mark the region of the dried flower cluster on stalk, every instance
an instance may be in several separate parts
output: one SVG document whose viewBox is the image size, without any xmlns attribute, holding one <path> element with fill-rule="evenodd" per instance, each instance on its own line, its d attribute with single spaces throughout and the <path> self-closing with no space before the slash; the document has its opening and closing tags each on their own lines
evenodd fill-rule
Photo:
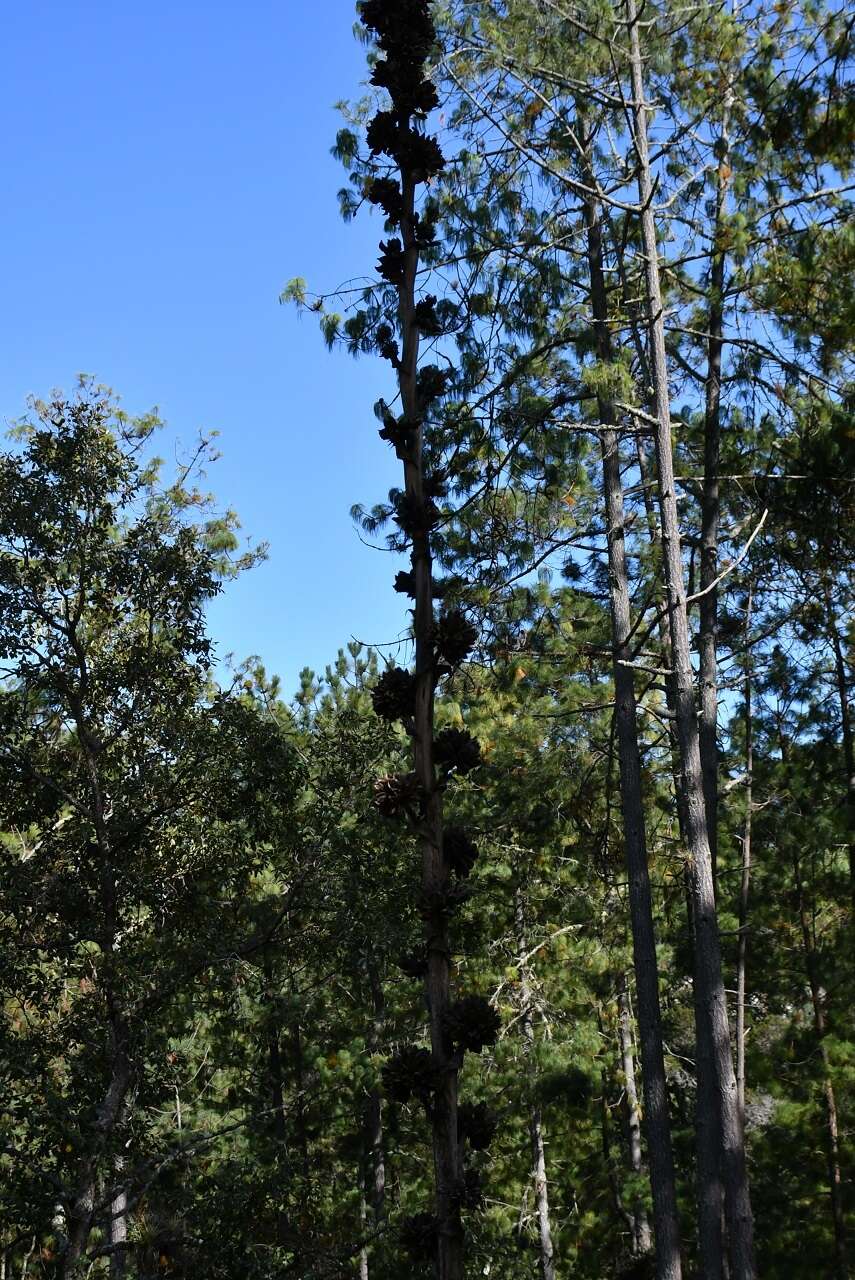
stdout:
<svg viewBox="0 0 855 1280">
<path fill-rule="evenodd" d="M 434 243 L 434 228 L 415 208 L 415 189 L 438 174 L 445 163 L 438 142 L 424 131 L 426 117 L 437 104 L 436 90 L 425 69 L 436 39 L 428 0 L 364 0 L 360 7 L 361 21 L 374 36 L 380 56 L 373 67 L 371 82 L 388 93 L 389 105 L 377 111 L 367 128 L 367 142 L 377 168 L 366 188 L 367 199 L 384 211 L 387 237 L 380 244 L 379 275 L 398 292 L 398 323 L 382 322 L 374 332 L 375 348 L 396 372 L 401 404 L 398 414 L 384 401 L 379 402 L 380 434 L 404 465 L 404 488 L 393 496 L 393 518 L 410 547 L 412 568 L 396 575 L 394 589 L 414 600 L 415 670 L 387 669 L 373 692 L 374 711 L 383 719 L 402 722 L 413 742 L 413 771 L 376 780 L 374 804 L 386 818 L 406 818 L 419 833 L 423 857 L 423 882 L 417 906 L 425 925 L 425 952 L 400 960 L 404 973 L 425 978 L 431 1024 L 431 1050 L 404 1045 L 390 1057 L 382 1073 L 386 1092 L 392 1102 L 420 1101 L 433 1125 L 436 1177 L 436 1211 L 405 1219 L 401 1233 L 402 1251 L 414 1258 L 435 1257 L 439 1274 L 455 1280 L 463 1274 L 461 1208 L 477 1208 L 482 1198 L 478 1172 L 463 1161 L 465 1152 L 485 1149 L 495 1127 L 484 1105 L 457 1109 L 457 1076 L 465 1051 L 477 1053 L 496 1040 L 500 1022 L 494 1009 L 479 995 L 451 999 L 449 920 L 470 892 L 463 882 L 475 865 L 479 850 L 465 830 L 454 825 L 443 834 L 442 795 L 450 782 L 477 769 L 481 762 L 480 743 L 462 728 L 433 729 L 433 711 L 437 684 L 465 662 L 479 640 L 477 629 L 458 607 L 435 608 L 445 585 L 432 582 L 431 534 L 441 519 L 448 475 L 424 465 L 423 434 L 426 415 L 449 388 L 450 373 L 432 364 L 418 368 L 419 341 L 442 336 L 442 308 L 434 295 L 415 296 L 420 252 Z"/>
</svg>

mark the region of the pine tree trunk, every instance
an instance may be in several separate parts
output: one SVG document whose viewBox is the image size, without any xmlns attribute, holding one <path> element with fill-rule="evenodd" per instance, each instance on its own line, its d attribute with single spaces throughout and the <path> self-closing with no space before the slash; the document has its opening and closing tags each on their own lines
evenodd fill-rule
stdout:
<svg viewBox="0 0 855 1280">
<path fill-rule="evenodd" d="M 630 1163 L 633 1173 L 640 1175 L 643 1170 L 641 1115 L 636 1084 L 632 1029 L 632 1015 L 626 974 L 622 973 L 619 980 L 618 995 L 618 1027 L 626 1106 L 626 1120 L 629 1143 Z M 637 1256 L 646 1254 L 651 1251 L 652 1243 L 650 1227 L 646 1211 L 642 1205 L 635 1203 L 632 1210 L 633 1222 L 633 1251 Z"/>
<path fill-rule="evenodd" d="M 530 1110 L 529 1123 L 532 1157 L 532 1168 L 539 1235 L 539 1261 L 542 1280 L 555 1280 L 554 1252 L 550 1220 L 546 1161 L 541 1108 L 533 1102 Z M 524 907 L 521 890 L 517 888 L 515 895 L 515 922 L 522 1010 L 522 1026 L 526 1061 L 530 1063 L 534 1040 L 532 1005 L 531 975 L 528 959 Z M 529 1084 L 534 1085 L 533 1074 L 529 1066 Z"/>
<path fill-rule="evenodd" d="M 375 1226 L 381 1222 L 385 1213 L 386 1170 L 385 1163 L 382 1106 L 382 1096 L 379 1088 L 373 1088 L 369 1096 L 368 1121 L 368 1138 L 371 1155 L 373 1185 L 371 1201 Z M 368 956 L 368 971 L 372 997 L 373 1023 L 370 1040 L 372 1052 L 377 1052 L 382 1044 L 385 1012 L 385 997 L 373 955 Z"/>
<path fill-rule="evenodd" d="M 752 848 L 753 792 L 753 718 L 752 659 L 750 633 L 753 590 L 749 587 L 745 626 L 745 647 L 744 706 L 746 786 L 745 800 L 746 808 L 741 845 L 741 874 L 738 919 L 737 978 L 737 997 L 736 1020 L 737 1091 L 740 1118 L 744 1130 L 746 1077 L 745 1060 L 745 1015 L 748 930 L 748 912 Z"/>
<path fill-rule="evenodd" d="M 698 1036 L 698 1057 L 712 1055 L 708 1070 L 715 1080 L 719 1114 L 707 1116 L 708 1122 L 720 1129 L 727 1224 L 734 1280 L 755 1280 L 753 1226 L 742 1130 L 739 1117 L 720 950 L 701 765 L 673 463 L 670 408 L 663 314 L 653 202 L 654 192 L 649 157 L 643 70 L 635 0 L 627 0 L 634 132 L 646 280 L 652 374 L 656 411 L 655 439 L 663 549 L 663 569 L 666 589 L 674 675 L 675 713 L 685 791 L 688 853 L 690 857 L 695 936 L 695 984 L 701 1021 L 707 1024 L 708 1034 Z"/>
<path fill-rule="evenodd" d="M 681 1275 L 680 1235 L 663 1051 L 657 963 L 642 794 L 634 674 L 631 665 L 631 617 L 625 542 L 625 517 L 617 433 L 610 428 L 617 422 L 613 406 L 601 397 L 598 406 L 602 424 L 601 445 L 607 529 L 610 603 L 612 622 L 615 713 L 624 840 L 627 869 L 643 1075 L 658 1280 L 678 1280 Z M 592 306 L 600 360 L 609 363 L 613 361 L 608 322 L 608 303 L 604 280 L 601 224 L 596 205 L 588 200 L 585 207 Z"/>
<path fill-rule="evenodd" d="M 722 1157 L 719 1124 L 710 1122 L 717 1114 L 716 1082 L 710 1068 L 712 1052 L 708 1044 L 697 1056 L 696 1072 L 697 1090 L 695 1112 L 696 1146 L 696 1195 L 698 1206 L 698 1237 L 701 1280 L 720 1280 L 724 1274 L 723 1191 L 721 1176 Z M 683 849 L 688 849 L 688 822 L 684 780 L 681 770 L 679 744 L 676 726 L 676 700 L 673 674 L 665 677 L 666 706 L 669 714 L 668 725 L 669 750 L 680 836 Z M 642 441 L 637 439 L 637 450 L 640 472 L 645 483 L 644 500 L 652 543 L 660 542 L 652 495 L 647 484 L 649 471 Z M 660 647 L 665 668 L 673 673 L 673 661 L 667 617 L 663 612 L 658 623 Z M 684 884 L 688 931 L 694 948 L 694 911 L 691 869 L 687 860 L 684 876 Z M 709 1042 L 709 1028 L 698 1004 L 698 991 L 694 990 L 696 1034 L 699 1044 Z"/>
<path fill-rule="evenodd" d="M 382 1099 L 380 1087 L 373 1087 L 369 1092 L 366 1111 L 365 1138 L 365 1158 L 362 1175 L 361 1218 L 364 1233 L 370 1219 L 375 1232 L 385 1216 L 386 1169 L 385 1164 Z M 366 964 L 372 1003 L 372 1021 L 368 1039 L 369 1048 L 372 1053 L 378 1052 L 383 1043 L 385 997 L 373 953 L 369 947 Z M 369 1248 L 367 1244 L 360 1250 L 360 1280 L 368 1280 L 369 1264 Z"/>
<path fill-rule="evenodd" d="M 721 245 L 729 168 L 726 152 L 719 162 L 710 280 L 709 330 L 704 423 L 704 465 L 701 510 L 700 617 L 699 642 L 700 714 L 699 738 L 708 833 L 714 888 L 716 883 L 718 847 L 718 759 L 717 736 L 718 693 L 717 682 L 717 590 L 714 584 L 718 570 L 718 550 L 722 342 L 724 311 L 725 255 Z M 726 138 L 728 107 L 726 103 L 723 133 Z"/>
<path fill-rule="evenodd" d="M 814 1028 L 823 1071 L 823 1090 L 826 1114 L 827 1144 L 826 1148 L 829 1190 L 835 1246 L 835 1280 L 849 1280 L 848 1254 L 842 1193 L 839 1129 L 835 1094 L 831 1077 L 828 1051 L 826 1042 L 827 1026 L 825 1011 L 825 991 L 820 978 L 819 961 L 815 945 L 798 851 L 794 845 L 793 864 L 797 893 L 805 963 L 809 983 L 814 1019 Z"/>
<path fill-rule="evenodd" d="M 124 1246 L 127 1240 L 127 1194 L 124 1188 L 118 1190 L 109 1206 L 109 1222 L 108 1237 L 110 1245 L 115 1250 L 110 1257 L 110 1275 L 113 1280 L 122 1280 L 127 1270 L 127 1250 Z M 120 1158 L 115 1165 L 117 1176 L 122 1177 L 123 1163 Z"/>
<path fill-rule="evenodd" d="M 852 895 L 853 925 L 855 930 L 855 744 L 849 700 L 849 685 L 839 631 L 830 592 L 826 586 L 825 599 L 829 632 L 835 660 L 835 669 L 838 697 L 840 706 L 846 791 L 846 810 L 847 814 L 850 890 Z"/>
<path fill-rule="evenodd" d="M 270 1097 L 272 1108 L 272 1128 L 275 1139 L 280 1146 L 285 1143 L 287 1132 L 284 1098 L 284 1077 L 278 1021 L 269 1017 L 267 1032 L 268 1062 Z M 263 969 L 266 991 L 266 999 L 269 1004 L 274 999 L 274 983 L 272 963 L 269 953 L 269 948 L 265 947 L 263 955 Z"/>
<path fill-rule="evenodd" d="M 95 1218 L 100 1165 L 104 1158 L 105 1148 L 126 1114 L 128 1096 L 132 1079 L 132 1068 L 129 1056 L 129 1033 L 119 997 L 115 961 L 115 946 L 118 924 L 118 890 L 113 855 L 105 813 L 107 809 L 99 775 L 93 741 L 80 704 L 72 706 L 87 779 L 91 817 L 95 838 L 93 846 L 99 860 L 102 971 L 100 977 L 106 1016 L 108 1043 L 109 1082 L 103 1098 L 96 1110 L 96 1117 L 89 1136 L 89 1145 L 68 1212 L 67 1244 L 59 1263 L 59 1280 L 73 1276 L 86 1250 Z M 86 673 L 86 659 L 77 637 L 72 635 L 83 679 Z M 115 1230 L 122 1231 L 126 1221 L 126 1211 L 115 1219 Z"/>
</svg>

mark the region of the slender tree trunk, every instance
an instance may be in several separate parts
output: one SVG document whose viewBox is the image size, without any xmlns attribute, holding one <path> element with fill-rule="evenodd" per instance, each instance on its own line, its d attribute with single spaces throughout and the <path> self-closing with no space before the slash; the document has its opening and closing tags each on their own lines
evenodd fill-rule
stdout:
<svg viewBox="0 0 855 1280">
<path fill-rule="evenodd" d="M 278 1020 L 269 1017 L 267 1031 L 268 1065 L 270 1096 L 272 1107 L 272 1128 L 275 1139 L 280 1146 L 285 1143 L 287 1132 L 284 1098 L 284 1077 Z M 263 958 L 263 970 L 265 981 L 267 1003 L 272 1003 L 274 996 L 274 977 L 269 948 L 265 947 Z"/>
<path fill-rule="evenodd" d="M 552 1238 L 549 1207 L 547 1173 L 541 1109 L 534 1101 L 530 1109 L 529 1123 L 532 1157 L 532 1166 L 539 1234 L 539 1260 L 542 1280 L 555 1280 L 554 1250 Z M 523 1033 L 525 1058 L 530 1065 L 534 1042 L 534 1030 L 532 1014 L 531 970 L 527 955 L 528 950 L 523 899 L 520 887 L 515 890 L 515 922 L 522 1015 L 521 1023 Z M 529 1083 L 534 1084 L 532 1071 L 529 1065 Z"/>
<path fill-rule="evenodd" d="M 826 1148 L 830 1204 L 832 1214 L 835 1248 L 835 1273 L 837 1280 L 849 1280 L 848 1254 L 843 1203 L 838 1116 L 826 1041 L 827 1025 L 825 1010 L 826 995 L 820 978 L 819 959 L 816 949 L 798 850 L 793 846 L 793 867 L 797 893 L 805 963 L 811 995 L 815 1034 L 822 1064 L 827 1136 Z"/>
<path fill-rule="evenodd" d="M 625 516 L 614 406 L 601 397 L 598 406 L 602 424 L 601 445 L 606 513 L 616 721 L 623 828 L 629 895 L 652 1194 L 657 1274 L 658 1280 L 678 1280 L 681 1275 L 680 1235 L 662 1040 L 656 949 L 643 806 L 635 688 L 630 639 L 632 629 L 625 542 Z M 608 304 L 603 267 L 602 229 L 597 205 L 587 200 L 585 210 L 592 307 L 599 359 L 610 364 L 614 359 L 608 325 Z"/>
<path fill-rule="evenodd" d="M 741 845 L 741 874 L 738 919 L 736 1033 L 737 1089 L 740 1119 L 744 1130 L 746 1077 L 745 1054 L 746 971 L 748 938 L 748 913 L 752 848 L 753 790 L 753 717 L 752 658 L 750 634 L 753 591 L 749 586 L 745 626 L 745 668 L 743 692 L 744 705 L 745 759 L 746 776 L 745 799 L 746 808 Z"/>
<path fill-rule="evenodd" d="M 367 1228 L 368 1216 L 368 1209 L 365 1184 L 365 1174 L 363 1168 L 362 1177 L 362 1184 L 360 1204 L 360 1224 L 363 1236 Z M 369 1280 L 369 1254 L 368 1245 L 362 1244 L 359 1255 L 359 1272 L 360 1280 Z"/>
<path fill-rule="evenodd" d="M 308 1186 L 310 1180 L 311 1170 L 308 1134 L 306 1121 L 305 1068 L 302 1034 L 299 1021 L 295 1021 L 291 1037 L 291 1052 L 294 1081 L 297 1090 L 296 1109 L 296 1135 L 301 1157 L 303 1178 Z"/>
<path fill-rule="evenodd" d="M 113 1280 L 122 1280 L 127 1271 L 127 1250 L 124 1246 L 127 1241 L 127 1191 L 120 1187 L 109 1206 L 109 1222 L 108 1237 L 110 1245 L 116 1250 L 110 1257 L 110 1275 Z M 121 1179 L 123 1168 L 123 1162 L 120 1158 L 115 1165 L 116 1173 Z"/>
<path fill-rule="evenodd" d="M 382 1106 L 382 1096 L 378 1087 L 370 1091 L 368 1114 L 368 1137 L 372 1171 L 372 1191 L 371 1202 L 375 1224 L 379 1224 L 385 1213 L 386 1170 L 385 1163 Z M 373 1019 L 370 1041 L 373 1053 L 378 1050 L 383 1041 L 385 1010 L 385 999 L 382 985 L 373 955 L 368 955 L 368 970 L 372 999 Z"/>
<path fill-rule="evenodd" d="M 855 926 L 855 744 L 849 698 L 849 684 L 839 630 L 830 592 L 826 586 L 825 600 L 827 613 L 829 634 L 834 655 L 838 697 L 840 705 L 846 792 L 847 822 L 849 842 L 848 854 L 849 858 L 850 889 L 853 902 L 853 926 Z"/>
<path fill-rule="evenodd" d="M 695 1179 L 698 1208 L 698 1239 L 701 1280 L 720 1280 L 724 1274 L 723 1191 L 721 1176 L 722 1153 L 717 1112 L 716 1082 L 709 1068 L 712 1058 L 708 1024 L 699 1005 L 699 993 L 696 985 L 693 992 L 697 1040 L 705 1045 L 697 1055 L 696 1076 L 697 1085 L 695 1109 L 696 1153 Z M 676 698 L 672 673 L 665 677 L 666 706 L 669 714 L 668 727 L 669 750 L 681 843 L 684 851 L 688 850 L 688 822 L 684 779 L 681 771 L 679 743 L 676 726 Z M 691 867 L 687 857 L 684 872 L 684 885 L 687 925 L 693 949 L 695 945 L 694 909 Z M 658 624 L 660 647 L 665 668 L 673 673 L 673 662 L 667 616 L 663 613 Z M 645 501 L 652 540 L 659 541 L 652 497 L 645 486 Z M 642 476 L 647 475 L 643 446 L 639 440 L 637 448 Z"/>
<path fill-rule="evenodd" d="M 717 723 L 718 705 L 717 670 L 717 590 L 714 585 L 718 570 L 719 483 L 720 461 L 722 341 L 724 313 L 725 253 L 722 247 L 722 233 L 730 168 L 726 141 L 729 107 L 726 101 L 724 109 L 723 135 L 726 148 L 720 158 L 717 178 L 710 279 L 709 329 L 704 424 L 704 466 L 701 509 L 700 616 L 699 641 L 700 713 L 699 737 L 708 833 L 714 888 L 716 884 L 718 846 L 718 771 Z"/>
<path fill-rule="evenodd" d="M 362 1169 L 361 1222 L 364 1233 L 370 1221 L 376 1231 L 385 1216 L 386 1175 L 381 1090 L 374 1086 L 368 1094 L 365 1118 L 365 1156 Z M 370 1052 L 377 1052 L 383 1043 L 385 1000 L 382 984 L 373 953 L 369 947 L 366 957 L 366 970 L 368 975 L 372 1006 L 372 1019 L 368 1037 Z M 370 1250 L 366 1243 L 360 1251 L 360 1280 L 368 1280 Z"/>
<path fill-rule="evenodd" d="M 618 1170 L 611 1151 L 611 1119 L 608 1099 L 609 1083 L 607 1072 L 603 1069 L 601 1073 L 600 1125 L 601 1129 L 601 1146 L 603 1158 L 607 1173 L 614 1208 L 617 1218 L 623 1222 L 632 1240 L 632 1253 L 636 1254 L 636 1217 L 624 1204 Z M 615 1248 L 614 1264 L 616 1269 L 620 1256 L 619 1249 Z"/>
<path fill-rule="evenodd" d="M 698 1062 L 710 1052 L 711 1062 L 703 1068 L 715 1080 L 719 1114 L 709 1117 L 710 1123 L 720 1127 L 727 1222 L 734 1280 L 755 1280 L 753 1226 L 742 1130 L 739 1117 L 722 968 L 702 776 L 673 463 L 670 408 L 663 313 L 653 201 L 654 191 L 648 149 L 647 107 L 644 98 L 644 78 L 635 0 L 627 0 L 634 135 L 638 164 L 639 199 L 649 315 L 651 363 L 657 420 L 655 435 L 664 568 L 674 675 L 675 713 L 686 801 L 687 839 L 691 870 L 695 936 L 695 980 L 701 1021 L 707 1024 L 698 1037 Z"/>
<path fill-rule="evenodd" d="M 626 1119 L 631 1168 L 637 1176 L 643 1172 L 641 1109 L 639 1103 L 636 1081 L 632 1029 L 632 1016 L 629 991 L 626 974 L 622 973 L 619 980 L 618 993 L 618 1026 L 622 1069 L 626 1103 Z M 635 1203 L 632 1209 L 633 1223 L 634 1253 L 641 1256 L 651 1251 L 652 1244 L 651 1231 L 646 1211 L 641 1204 Z"/>
<path fill-rule="evenodd" d="M 68 1212 L 67 1244 L 59 1263 L 59 1280 L 73 1276 L 86 1249 L 95 1219 L 100 1170 L 108 1143 L 125 1116 L 132 1077 L 132 1067 L 129 1055 L 129 1032 L 118 994 L 119 983 L 116 972 L 115 943 L 118 925 L 118 887 L 106 816 L 107 809 L 98 770 L 94 735 L 90 733 L 81 704 L 77 701 L 71 708 L 76 724 L 88 785 L 91 819 L 95 835 L 94 848 L 99 862 L 102 931 L 101 936 L 102 969 L 100 979 L 104 1002 L 108 1041 L 109 1082 L 90 1131 L 89 1145 Z M 89 681 L 85 653 L 77 636 L 73 632 L 72 640 L 79 663 L 81 689 L 86 690 Z M 126 1207 L 110 1221 L 110 1232 L 126 1230 Z"/>
</svg>

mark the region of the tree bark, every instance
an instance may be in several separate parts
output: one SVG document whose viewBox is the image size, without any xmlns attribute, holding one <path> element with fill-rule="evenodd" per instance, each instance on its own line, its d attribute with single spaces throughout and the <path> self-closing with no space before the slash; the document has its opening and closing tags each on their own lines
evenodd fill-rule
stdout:
<svg viewBox="0 0 855 1280">
<path fill-rule="evenodd" d="M 716 885 L 718 851 L 717 642 L 717 590 L 714 584 L 718 570 L 719 485 L 721 418 L 721 385 L 726 255 L 722 246 L 722 235 L 730 168 L 727 141 L 729 103 L 726 99 L 724 106 L 723 130 L 724 149 L 720 158 L 717 177 L 710 276 L 709 330 L 704 423 L 704 462 L 701 513 L 700 603 L 699 655 L 700 707 L 699 737 L 708 833 L 714 889 Z"/>
<path fill-rule="evenodd" d="M 118 885 L 106 815 L 107 809 L 96 757 L 95 736 L 90 731 L 82 706 L 89 682 L 86 655 L 77 633 L 72 632 L 71 639 L 79 665 L 79 693 L 70 703 L 80 744 L 89 793 L 90 817 L 95 836 L 92 849 L 98 860 L 102 919 L 100 984 L 104 1001 L 108 1041 L 109 1082 L 91 1129 L 88 1148 L 68 1209 L 67 1243 L 59 1262 L 59 1280 L 73 1276 L 86 1249 L 97 1211 L 99 1176 L 107 1145 L 126 1113 L 127 1100 L 132 1080 L 132 1067 L 129 1053 L 130 1035 L 118 993 L 115 948 L 118 925 Z M 113 1218 L 111 1197 L 110 1232 L 126 1230 L 126 1203 Z M 124 1266 L 124 1250 L 120 1254 Z"/>
<path fill-rule="evenodd" d="M 122 1280 L 127 1270 L 127 1251 L 125 1247 L 128 1233 L 127 1226 L 127 1193 L 124 1187 L 119 1187 L 109 1206 L 108 1238 L 111 1247 L 115 1250 L 110 1256 L 110 1275 L 113 1280 Z M 120 1158 L 115 1163 L 115 1173 L 121 1180 L 124 1161 Z"/>
<path fill-rule="evenodd" d="M 541 1107 L 532 1101 L 529 1118 L 529 1129 L 531 1141 L 532 1167 L 539 1235 L 539 1261 L 542 1280 L 555 1280 L 554 1250 L 551 1230 L 546 1162 Z M 534 1040 L 532 1008 L 531 972 L 527 955 L 528 951 L 522 890 L 518 887 L 515 893 L 515 923 L 522 1010 L 521 1020 L 526 1061 L 530 1063 Z M 529 1085 L 534 1084 L 533 1074 L 529 1066 Z"/>
<path fill-rule="evenodd" d="M 832 1080 L 826 1039 L 827 1023 L 825 1008 L 826 997 L 820 974 L 818 957 L 814 939 L 798 849 L 793 845 L 793 867 L 797 893 L 805 963 L 809 983 L 814 1019 L 814 1029 L 822 1065 L 827 1137 L 826 1151 L 830 1202 L 833 1226 L 835 1250 L 835 1273 L 837 1280 L 849 1280 L 848 1253 L 842 1192 L 839 1127 L 835 1094 Z"/>
<path fill-rule="evenodd" d="M 695 980 L 700 1020 L 708 1025 L 698 1037 L 698 1059 L 710 1053 L 709 1076 L 715 1080 L 718 1114 L 708 1118 L 721 1131 L 722 1168 L 733 1280 L 755 1280 L 753 1226 L 742 1130 L 739 1117 L 720 950 L 701 765 L 673 463 L 670 408 L 663 313 L 653 201 L 654 193 L 648 147 L 647 108 L 644 98 L 644 78 L 635 0 L 627 0 L 634 140 L 638 163 L 638 185 L 645 272 L 656 425 L 655 432 L 658 490 L 663 546 L 663 566 L 672 650 L 676 723 L 685 790 L 688 852 L 690 860 L 695 934 Z"/>
<path fill-rule="evenodd" d="M 853 928 L 855 928 L 855 744 L 849 700 L 849 686 L 844 655 L 830 591 L 826 585 L 825 600 L 830 638 L 834 655 L 837 689 L 840 706 L 845 776 L 850 890 L 852 896 Z"/>
<path fill-rule="evenodd" d="M 747 949 L 748 941 L 748 913 L 752 848 L 753 790 L 753 716 L 752 659 L 750 633 L 753 591 L 749 586 L 745 626 L 745 672 L 743 685 L 746 783 L 745 798 L 746 808 L 741 845 L 741 874 L 738 919 L 736 1028 L 737 1090 L 740 1119 L 744 1130 L 746 1077 L 745 1060 L 745 1017 Z"/>
<path fill-rule="evenodd" d="M 643 1172 L 641 1110 L 639 1103 L 636 1081 L 632 1029 L 632 1016 L 629 991 L 626 974 L 622 973 L 619 978 L 618 993 L 618 1028 L 626 1107 L 626 1120 L 631 1169 L 637 1176 Z M 633 1229 L 633 1252 L 637 1255 L 643 1255 L 651 1251 L 652 1243 L 651 1231 L 646 1211 L 642 1205 L 637 1203 L 632 1206 Z"/>
<path fill-rule="evenodd" d="M 630 639 L 632 629 L 625 543 L 625 517 L 618 444 L 614 406 L 601 396 L 597 405 L 604 428 L 601 434 L 604 497 L 606 512 L 616 725 L 622 814 L 637 997 L 652 1195 L 657 1274 L 658 1280 L 679 1280 L 681 1273 L 680 1234 L 663 1050 L 657 962 L 642 793 L 635 688 Z M 598 208 L 590 199 L 585 205 L 592 310 L 599 358 L 609 364 L 614 358 L 608 326 L 608 304 L 603 267 L 602 231 Z"/>
</svg>

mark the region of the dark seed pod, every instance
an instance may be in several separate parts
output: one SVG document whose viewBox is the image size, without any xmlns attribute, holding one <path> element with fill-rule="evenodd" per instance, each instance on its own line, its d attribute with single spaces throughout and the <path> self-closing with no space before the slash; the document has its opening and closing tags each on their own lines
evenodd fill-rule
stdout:
<svg viewBox="0 0 855 1280">
<path fill-rule="evenodd" d="M 378 433 L 382 439 L 390 441 L 399 457 L 403 458 L 411 452 L 415 446 L 419 423 L 405 416 L 398 418 L 388 410 L 384 413 L 383 420 L 384 424 Z M 397 353 L 397 343 L 394 349 Z"/>
<path fill-rule="evenodd" d="M 474 1168 L 469 1168 L 464 1171 L 462 1179 L 460 1179 L 455 1188 L 455 1197 L 460 1207 L 464 1209 L 473 1210 L 480 1208 L 483 1202 L 483 1190 L 481 1176 L 478 1170 Z"/>
<path fill-rule="evenodd" d="M 444 498 L 447 492 L 446 477 L 444 471 L 438 470 L 426 476 L 423 483 L 423 490 L 426 496 L 433 498 Z"/>
<path fill-rule="evenodd" d="M 413 1261 L 417 1263 L 434 1258 L 438 1236 L 438 1224 L 435 1216 L 428 1213 L 420 1213 L 403 1219 L 400 1230 L 400 1239 L 402 1248 Z"/>
<path fill-rule="evenodd" d="M 394 179 L 378 177 L 373 179 L 367 191 L 367 197 L 370 202 L 380 207 L 390 221 L 399 221 L 403 207 L 401 189 L 399 183 Z"/>
<path fill-rule="evenodd" d="M 414 575 L 410 572 L 401 571 L 397 573 L 394 582 L 394 590 L 399 593 L 414 598 L 415 594 L 415 584 Z"/>
<path fill-rule="evenodd" d="M 377 33 L 379 42 L 384 49 L 402 47 L 422 62 L 430 50 L 430 45 L 436 36 L 427 0 L 398 0 L 394 4 L 387 0 L 363 0 L 359 6 L 360 18 L 364 25 Z M 419 52 L 409 52 L 418 48 Z"/>
<path fill-rule="evenodd" d="M 423 951 L 410 953 L 400 956 L 396 962 L 397 967 L 407 976 L 414 979 L 420 979 L 424 977 L 427 971 L 427 960 Z"/>
<path fill-rule="evenodd" d="M 387 242 L 383 241 L 380 242 L 381 255 L 378 261 L 378 273 L 391 284 L 398 285 L 403 282 L 404 274 L 404 255 L 400 241 L 394 237 Z"/>
<path fill-rule="evenodd" d="M 417 898 L 417 909 L 422 919 L 427 921 L 435 918 L 440 915 L 447 915 L 454 911 L 470 897 L 472 892 L 468 885 L 460 884 L 451 884 L 441 890 L 430 892 L 422 892 Z"/>
<path fill-rule="evenodd" d="M 416 213 L 413 216 L 413 235 L 416 246 L 420 249 L 428 248 L 436 242 L 437 236 L 435 224 Z"/>
<path fill-rule="evenodd" d="M 428 1101 L 440 1081 L 430 1053 L 427 1049 L 413 1046 L 403 1046 L 387 1060 L 381 1070 L 381 1075 L 386 1093 L 390 1100 L 404 1105 L 414 1096 L 424 1103 Z"/>
<path fill-rule="evenodd" d="M 414 772 L 409 774 L 385 775 L 374 782 L 374 804 L 382 816 L 392 818 L 406 815 L 417 810 L 422 798 L 422 789 Z"/>
<path fill-rule="evenodd" d="M 414 309 L 414 317 L 416 325 L 423 336 L 430 337 L 440 336 L 443 331 L 436 312 L 437 297 L 433 295 L 428 295 L 417 303 Z"/>
<path fill-rule="evenodd" d="M 419 371 L 417 377 L 417 387 L 420 405 L 423 409 L 445 394 L 451 374 L 434 365 L 425 365 Z"/>
<path fill-rule="evenodd" d="M 446 728 L 439 733 L 434 742 L 434 758 L 436 763 L 447 770 L 456 770 L 459 775 L 467 774 L 481 764 L 481 750 L 479 742 L 465 730 Z"/>
<path fill-rule="evenodd" d="M 371 84 L 388 90 L 399 114 L 405 116 L 414 114 L 422 118 L 439 103 L 436 89 L 432 81 L 425 79 L 414 79 L 412 64 L 397 57 L 388 57 L 375 63 L 370 79 Z"/>
<path fill-rule="evenodd" d="M 460 610 L 454 609 L 443 614 L 440 618 L 436 629 L 435 646 L 437 652 L 443 661 L 454 667 L 464 661 L 478 640 L 479 631 Z"/>
<path fill-rule="evenodd" d="M 383 719 L 390 721 L 407 718 L 414 714 L 416 685 L 413 675 L 403 668 L 391 667 L 380 676 L 372 692 L 372 702 L 375 713 Z"/>
<path fill-rule="evenodd" d="M 370 151 L 375 154 L 385 153 L 394 157 L 401 131 L 396 112 L 392 111 L 378 111 L 369 123 L 366 133 L 366 138 Z"/>
<path fill-rule="evenodd" d="M 439 145 L 434 137 L 411 130 L 402 130 L 396 144 L 394 156 L 402 170 L 409 172 L 415 182 L 424 182 L 439 173 L 444 168 L 445 159 Z"/>
<path fill-rule="evenodd" d="M 461 998 L 449 1005 L 443 1017 L 444 1030 L 457 1051 L 464 1050 L 479 1053 L 486 1047 L 495 1043 L 501 1026 L 501 1020 L 498 1013 L 485 998 L 477 995 L 472 995 Z"/>
<path fill-rule="evenodd" d="M 460 1142 L 467 1141 L 472 1150 L 482 1151 L 487 1149 L 494 1138 L 498 1125 L 498 1117 L 484 1102 L 473 1104 L 461 1104 L 458 1109 L 458 1138 Z"/>
<path fill-rule="evenodd" d="M 478 856 L 478 848 L 462 827 L 453 824 L 446 827 L 443 836 L 443 847 L 447 863 L 453 872 L 460 877 L 466 877 L 471 873 Z"/>
<path fill-rule="evenodd" d="M 423 536 L 435 525 L 440 517 L 440 513 L 434 502 L 428 498 L 421 501 L 412 494 L 408 493 L 399 496 L 395 504 L 396 510 L 394 519 L 404 533 L 411 537 Z"/>
</svg>

